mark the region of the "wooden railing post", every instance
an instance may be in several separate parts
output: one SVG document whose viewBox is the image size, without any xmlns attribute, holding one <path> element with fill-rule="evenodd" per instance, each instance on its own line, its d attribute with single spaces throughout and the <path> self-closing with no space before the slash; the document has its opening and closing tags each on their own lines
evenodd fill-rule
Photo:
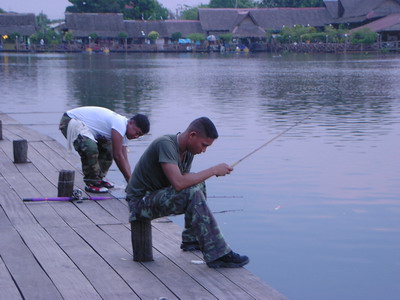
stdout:
<svg viewBox="0 0 400 300">
<path fill-rule="evenodd" d="M 13 149 L 14 159 L 14 163 L 26 163 L 28 162 L 27 157 L 27 153 L 28 147 L 27 140 L 23 139 L 21 140 L 14 140 L 13 143 Z"/>
<path fill-rule="evenodd" d="M 74 178 L 75 172 L 70 170 L 61 170 L 59 174 L 58 189 L 58 197 L 72 197 L 74 184 Z"/>
<path fill-rule="evenodd" d="M 2 120 L 0 120 L 0 140 L 3 140 L 2 129 Z"/>
<path fill-rule="evenodd" d="M 137 220 L 131 223 L 131 234 L 133 253 L 133 260 L 139 262 L 153 261 L 152 244 L 152 235 L 151 220 Z"/>
</svg>

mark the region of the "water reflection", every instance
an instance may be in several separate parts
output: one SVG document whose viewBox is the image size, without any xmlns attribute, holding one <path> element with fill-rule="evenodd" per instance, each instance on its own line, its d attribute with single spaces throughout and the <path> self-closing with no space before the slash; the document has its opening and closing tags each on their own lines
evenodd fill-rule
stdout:
<svg viewBox="0 0 400 300">
<path fill-rule="evenodd" d="M 21 122 L 43 124 L 35 127 L 65 143 L 56 126 L 62 112 L 68 108 L 84 105 L 101 105 L 129 116 L 136 111 L 149 114 L 152 124 L 152 135 L 131 144 L 130 161 L 134 163 L 151 140 L 161 134 L 181 131 L 196 117 L 206 115 L 215 121 L 221 136 L 206 153 L 195 159 L 194 171 L 223 161 L 232 163 L 298 122 L 302 122 L 278 139 L 239 164 L 229 177 L 209 179 L 208 192 L 214 195 L 238 195 L 244 198 L 210 199 L 211 208 L 217 211 L 230 209 L 236 212 L 216 215 L 222 229 L 233 248 L 251 256 L 250 269 L 291 299 L 395 299 L 400 293 L 400 236 L 400 191 L 398 180 L 400 174 L 398 150 L 400 146 L 399 95 L 400 60 L 398 56 L 334 55 L 292 55 L 277 57 L 268 54 L 244 55 L 165 54 L 105 55 L 16 55 L 0 54 L 0 110 L 20 113 L 12 115 Z M 114 167 L 113 180 L 124 182 Z M 37 114 L 20 112 L 42 112 Z"/>
</svg>

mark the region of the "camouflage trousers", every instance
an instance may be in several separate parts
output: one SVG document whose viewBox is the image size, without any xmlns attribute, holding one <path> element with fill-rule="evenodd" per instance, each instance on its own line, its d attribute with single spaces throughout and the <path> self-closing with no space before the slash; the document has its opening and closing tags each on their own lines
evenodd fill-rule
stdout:
<svg viewBox="0 0 400 300">
<path fill-rule="evenodd" d="M 86 184 L 98 181 L 105 177 L 108 171 L 111 166 L 113 161 L 112 152 L 112 145 L 111 141 L 104 139 L 99 139 L 95 141 L 85 136 L 78 135 L 78 137 L 73 144 L 75 149 L 80 156 L 82 165 L 82 169 L 84 176 L 84 180 Z M 67 114 L 64 114 L 60 121 L 59 128 L 63 135 L 67 138 L 67 132 L 68 124 L 71 119 Z"/>
<path fill-rule="evenodd" d="M 129 204 L 130 214 L 130 222 L 140 219 L 155 219 L 161 217 L 173 215 L 185 214 L 185 228 L 182 233 L 182 242 L 193 242 L 198 241 L 205 261 L 210 262 L 229 253 L 231 249 L 225 241 L 223 236 L 215 219 L 206 202 L 206 191 L 205 184 L 201 183 L 178 192 L 172 187 L 166 188 L 152 192 L 148 192 L 142 199 L 127 199 Z"/>
</svg>

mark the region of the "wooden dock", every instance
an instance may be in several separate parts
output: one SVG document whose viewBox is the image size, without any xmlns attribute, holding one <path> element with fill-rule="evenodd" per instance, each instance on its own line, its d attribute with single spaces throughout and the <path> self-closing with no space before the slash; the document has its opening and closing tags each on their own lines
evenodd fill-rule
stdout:
<svg viewBox="0 0 400 300">
<path fill-rule="evenodd" d="M 234 269 L 210 269 L 204 264 L 196 264 L 203 259 L 200 252 L 189 253 L 179 250 L 181 229 L 166 218 L 159 219 L 152 221 L 153 233 L 153 249 L 154 261 L 143 263 L 133 262 L 132 255 L 127 203 L 122 199 L 74 202 L 22 202 L 23 198 L 57 196 L 58 175 L 61 170 L 75 170 L 75 188 L 84 189 L 79 157 L 71 153 L 57 141 L 20 124 L 7 115 L 0 113 L 2 124 L 2 138 L 0 147 L 0 299 L 184 299 L 287 299 L 244 268 Z M 27 139 L 28 143 L 28 163 L 15 164 L 13 160 L 13 140 Z"/>
</svg>

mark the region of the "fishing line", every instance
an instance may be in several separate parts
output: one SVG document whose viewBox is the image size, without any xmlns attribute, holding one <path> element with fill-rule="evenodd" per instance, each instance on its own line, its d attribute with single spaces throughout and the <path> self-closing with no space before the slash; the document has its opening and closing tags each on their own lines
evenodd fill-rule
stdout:
<svg viewBox="0 0 400 300">
<path fill-rule="evenodd" d="M 245 159 L 249 157 L 261 149 L 265 147 L 269 144 L 295 127 L 302 123 L 306 120 L 308 119 L 317 112 L 321 110 L 324 107 L 322 106 L 321 106 L 313 112 L 308 115 L 307 116 L 291 126 L 277 135 L 263 144 L 246 155 L 231 165 L 232 168 L 241 162 Z"/>
</svg>

